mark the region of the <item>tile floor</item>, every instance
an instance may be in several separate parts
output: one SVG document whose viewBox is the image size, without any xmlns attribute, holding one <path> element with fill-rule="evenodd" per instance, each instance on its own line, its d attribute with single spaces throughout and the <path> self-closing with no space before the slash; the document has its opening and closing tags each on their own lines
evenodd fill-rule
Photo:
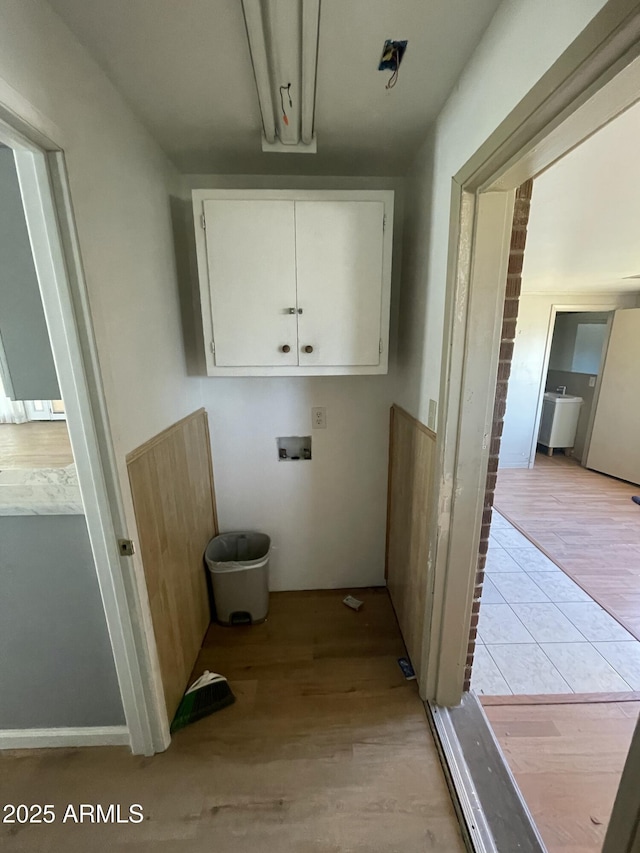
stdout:
<svg viewBox="0 0 640 853">
<path fill-rule="evenodd" d="M 498 513 L 494 511 L 478 630 L 478 637 L 471 686 L 476 693 L 485 695 L 620 692 L 640 690 L 640 643 L 531 542 Z"/>
</svg>

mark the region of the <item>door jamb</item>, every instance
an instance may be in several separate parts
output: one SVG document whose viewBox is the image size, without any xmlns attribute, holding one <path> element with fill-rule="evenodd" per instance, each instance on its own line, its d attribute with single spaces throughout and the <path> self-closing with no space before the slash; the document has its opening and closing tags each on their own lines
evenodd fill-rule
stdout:
<svg viewBox="0 0 640 853">
<path fill-rule="evenodd" d="M 545 391 L 546 379 L 548 373 L 552 343 L 557 315 L 559 313 L 573 312 L 588 313 L 603 313 L 615 311 L 618 306 L 612 303 L 597 304 L 593 303 L 583 303 L 579 305 L 571 304 L 559 304 L 553 303 L 551 307 L 544 354 L 543 366 L 539 388 L 531 446 L 527 465 L 529 469 L 533 468 L 537 449 L 537 438 L 542 412 L 542 405 Z M 600 370 L 594 391 L 594 401 L 590 421 L 594 411 L 598 393 L 604 355 L 604 350 L 601 359 Z M 585 444 L 584 459 L 588 453 L 589 436 L 591 423 L 589 424 Z M 587 294 L 593 298 L 600 294 Z"/>
<path fill-rule="evenodd" d="M 77 328 L 85 369 L 89 377 L 88 390 L 92 410 L 110 514 L 111 533 L 116 539 L 131 539 L 123 502 L 106 401 L 103 387 L 86 282 L 76 225 L 64 152 L 59 150 L 48 152 L 47 156 L 53 199 L 58 217 L 60 239 L 67 266 L 68 284 L 76 317 L 81 318 Z M 140 738 L 140 748 L 132 748 L 133 753 L 152 754 L 166 750 L 171 740 L 159 660 L 142 564 L 138 555 L 123 558 L 117 550 L 118 564 L 112 564 L 112 575 L 122 580 L 124 596 L 120 601 L 127 644 L 134 659 L 132 670 L 137 713 L 141 716 L 144 738 Z"/>
</svg>

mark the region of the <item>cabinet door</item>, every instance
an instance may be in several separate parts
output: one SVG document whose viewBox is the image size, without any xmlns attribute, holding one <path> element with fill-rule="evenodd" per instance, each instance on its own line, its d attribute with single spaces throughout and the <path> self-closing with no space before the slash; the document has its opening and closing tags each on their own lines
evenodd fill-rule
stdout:
<svg viewBox="0 0 640 853">
<path fill-rule="evenodd" d="M 297 315 L 290 312 L 296 305 L 294 203 L 290 201 L 250 200 L 225 200 L 204 201 L 207 259 L 215 349 L 215 366 L 274 366 L 297 365 Z M 282 347 L 289 347 L 289 352 L 283 352 Z"/>
<path fill-rule="evenodd" d="M 298 305 L 302 312 L 298 319 L 299 365 L 355 366 L 376 365 L 380 362 L 380 341 L 383 247 L 384 203 L 375 201 L 295 201 L 297 287 Z M 306 347 L 312 347 L 310 354 L 305 351 Z"/>
</svg>

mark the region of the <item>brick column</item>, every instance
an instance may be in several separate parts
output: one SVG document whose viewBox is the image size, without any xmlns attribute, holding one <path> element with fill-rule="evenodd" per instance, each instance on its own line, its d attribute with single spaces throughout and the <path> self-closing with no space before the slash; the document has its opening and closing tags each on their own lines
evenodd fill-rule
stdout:
<svg viewBox="0 0 640 853">
<path fill-rule="evenodd" d="M 489 539 L 501 441 L 506 407 L 507 392 L 513 354 L 522 278 L 522 273 L 533 184 L 533 180 L 528 180 L 517 190 L 513 217 L 500 349 L 488 469 L 485 492 L 480 544 L 472 610 L 472 617 L 465 672 L 464 690 L 469 691 L 476 641 L 478 619 Z"/>
</svg>

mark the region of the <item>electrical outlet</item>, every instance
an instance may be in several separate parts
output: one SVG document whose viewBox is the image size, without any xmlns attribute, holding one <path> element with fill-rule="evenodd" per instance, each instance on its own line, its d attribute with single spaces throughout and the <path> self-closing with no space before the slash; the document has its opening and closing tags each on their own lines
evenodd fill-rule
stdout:
<svg viewBox="0 0 640 853">
<path fill-rule="evenodd" d="M 437 402 L 432 399 L 429 400 L 428 419 L 428 423 L 427 425 L 431 430 L 436 431 L 437 423 Z"/>
<path fill-rule="evenodd" d="M 312 417 L 312 428 L 317 429 L 326 428 L 326 407 L 313 407 L 311 411 Z"/>
<path fill-rule="evenodd" d="M 591 387 L 595 387 L 596 383 L 596 376 L 590 376 L 588 382 L 588 386 Z"/>
</svg>

